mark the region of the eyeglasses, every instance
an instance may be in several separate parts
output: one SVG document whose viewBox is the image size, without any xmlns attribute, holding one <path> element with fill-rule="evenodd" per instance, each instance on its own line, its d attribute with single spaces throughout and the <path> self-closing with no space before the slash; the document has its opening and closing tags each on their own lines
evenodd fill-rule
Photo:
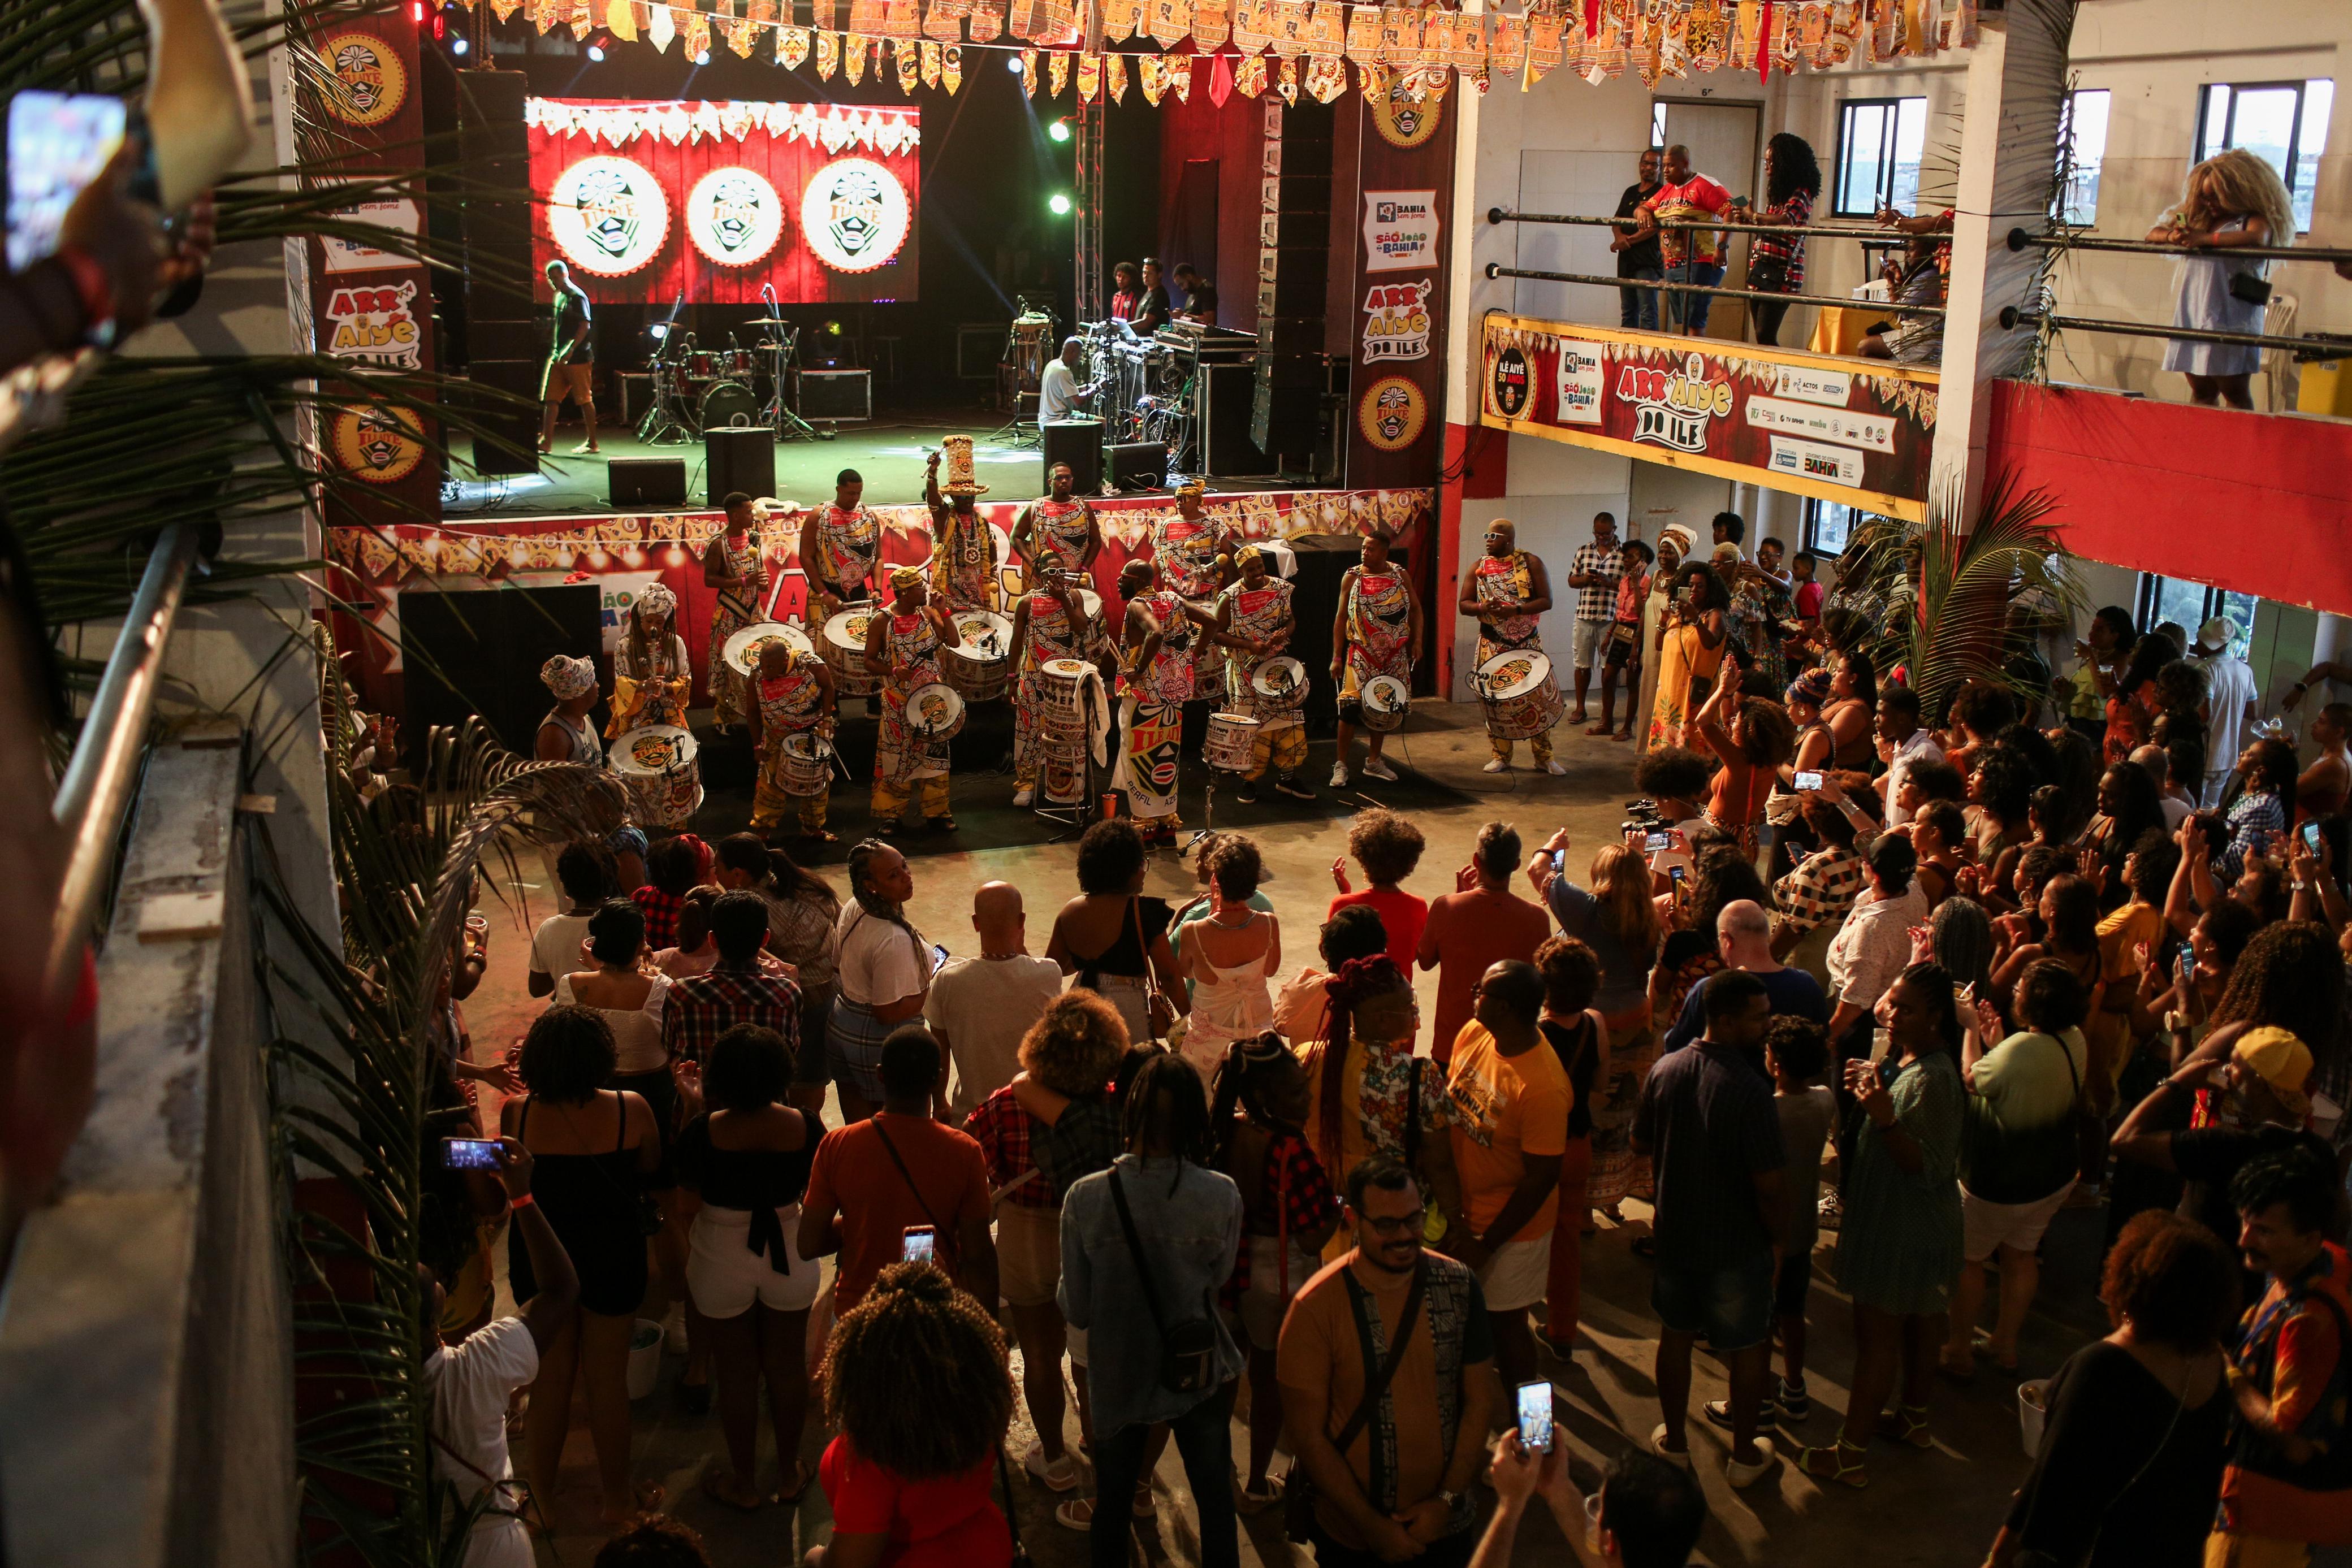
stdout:
<svg viewBox="0 0 2352 1568">
<path fill-rule="evenodd" d="M 1363 1216 L 1360 1222 L 1382 1237 L 1411 1237 L 1419 1239 L 1423 1218 L 1418 1213 L 1400 1217 L 1389 1218 Z"/>
</svg>

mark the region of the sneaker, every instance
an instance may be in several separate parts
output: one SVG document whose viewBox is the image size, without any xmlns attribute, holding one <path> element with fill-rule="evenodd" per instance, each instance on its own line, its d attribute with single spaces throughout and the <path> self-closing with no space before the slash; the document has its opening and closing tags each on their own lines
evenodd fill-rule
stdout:
<svg viewBox="0 0 2352 1568">
<path fill-rule="evenodd" d="M 1770 1439 L 1759 1436 L 1753 1440 L 1759 1458 L 1752 1463 L 1743 1463 L 1733 1458 L 1727 1460 L 1727 1477 L 1733 1489 L 1744 1489 L 1761 1478 L 1771 1469 L 1775 1459 L 1775 1448 Z"/>
<path fill-rule="evenodd" d="M 1239 802 L 1255 804 L 1259 800 L 1257 780 L 1245 779 L 1236 787 L 1235 797 Z"/>
<path fill-rule="evenodd" d="M 1491 774 L 1497 774 L 1508 771 L 1511 766 L 1508 761 L 1500 758 L 1490 758 L 1481 771 Z M 1367 771 L 1370 771 L 1368 764 Z"/>
<path fill-rule="evenodd" d="M 1080 1479 L 1076 1465 L 1067 1454 L 1050 1461 L 1045 1458 L 1041 1443 L 1033 1443 L 1023 1458 L 1023 1469 L 1045 1486 L 1055 1492 L 1067 1492 L 1076 1488 Z"/>
<path fill-rule="evenodd" d="M 1685 1437 L 1685 1447 L 1679 1450 L 1670 1448 L 1666 1446 L 1667 1427 L 1662 1423 L 1654 1427 L 1651 1435 L 1650 1445 L 1653 1452 L 1671 1464 L 1688 1470 L 1691 1461 L 1687 1448 L 1687 1433 Z"/>
<path fill-rule="evenodd" d="M 1363 772 L 1370 778 L 1395 782 L 1398 776 L 1381 757 L 1369 758 L 1363 766 Z"/>
<path fill-rule="evenodd" d="M 1548 759 L 1545 765 L 1545 769 L 1549 775 L 1557 777 L 1565 775 L 1568 770 L 1563 764 L 1556 758 Z"/>
<path fill-rule="evenodd" d="M 1727 1399 L 1706 1402 L 1703 1408 L 1706 1418 L 1714 1425 L 1727 1431 L 1732 1430 L 1734 1426 L 1731 1409 Z M 1774 1419 L 1776 1406 L 1769 1395 L 1759 1407 L 1757 1423 L 1759 1427 L 1771 1425 Z"/>
<path fill-rule="evenodd" d="M 1318 799 L 1315 790 L 1295 777 L 1286 776 L 1276 779 L 1275 789 L 1278 794 L 1297 800 L 1312 801 Z"/>
<path fill-rule="evenodd" d="M 1783 1379 L 1779 1381 L 1776 1402 L 1781 1419 L 1788 1422 L 1801 1422 L 1810 1416 L 1811 1406 L 1809 1395 L 1802 1382 L 1793 1385 Z"/>
<path fill-rule="evenodd" d="M 1346 789 L 1349 782 L 1349 769 L 1345 762 L 1337 762 L 1334 766 L 1328 780 L 1328 787 L 1334 789 Z"/>
<path fill-rule="evenodd" d="M 1034 786 L 1018 789 L 1013 798 L 1012 804 L 1017 808 L 1027 808 L 1034 802 L 1035 791 Z"/>
<path fill-rule="evenodd" d="M 1837 1231 L 1842 1226 L 1842 1200 L 1837 1191 L 1830 1189 L 1822 1192 L 1817 1207 L 1817 1220 L 1820 1230 Z"/>
</svg>

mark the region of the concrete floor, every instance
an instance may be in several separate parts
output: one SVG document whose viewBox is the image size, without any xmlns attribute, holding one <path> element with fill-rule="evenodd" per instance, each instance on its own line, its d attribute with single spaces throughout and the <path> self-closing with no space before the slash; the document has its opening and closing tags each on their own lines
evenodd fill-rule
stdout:
<svg viewBox="0 0 2352 1568">
<path fill-rule="evenodd" d="M 1860 1563 L 1968 1568 L 1980 1563 L 2023 1471 L 2014 1378 L 1987 1368 L 1968 1389 L 1939 1383 L 1934 1403 L 1935 1448 L 1925 1453 L 1884 1445 L 1873 1452 L 1868 1490 L 1824 1490 L 1782 1466 L 1753 1488 L 1735 1493 L 1723 1477 L 1724 1436 L 1696 1417 L 1696 1403 L 1725 1396 L 1721 1368 L 1702 1352 L 1696 1371 L 1692 1448 L 1712 1511 L 1699 1560 L 1710 1564 Z M 1614 831 L 1631 789 L 1631 748 L 1561 726 L 1554 738 L 1569 774 L 1558 779 L 1527 770 L 1485 775 L 1486 742 L 1475 708 L 1423 702 L 1390 754 L 1476 798 L 1473 805 L 1420 813 L 1431 847 L 1409 889 L 1431 899 L 1449 890 L 1481 822 L 1512 821 L 1530 844 L 1565 825 L 1580 854 Z M 1559 1426 L 1589 1486 L 1600 1463 L 1646 1437 L 1659 1418 L 1652 1378 L 1654 1319 L 1649 1309 L 1650 1268 L 1627 1245 L 1644 1227 L 1646 1209 L 1627 1203 L 1628 1228 L 1603 1230 L 1585 1247 L 1582 1338 L 1573 1362 L 1548 1367 L 1566 1403 Z M 636 1475 L 667 1487 L 673 1511 L 706 1535 L 715 1564 L 766 1567 L 824 1540 L 829 1522 L 821 1490 L 813 1485 L 798 1508 L 741 1515 L 700 1497 L 695 1486 L 706 1465 L 725 1462 L 715 1418 L 679 1416 L 666 1397 L 679 1361 L 669 1357 L 661 1394 L 637 1406 Z M 1029 892 L 1033 952 L 1041 949 L 1055 910 L 1075 889 L 1068 847 L 934 855 L 915 861 L 914 922 L 955 949 L 968 926 L 971 889 L 987 879 L 1008 879 Z M 2022 1341 L 2023 1376 L 2045 1376 L 2105 1323 L 2093 1294 L 2102 1213 L 2066 1211 L 2051 1230 L 2042 1297 Z M 1287 931 L 1286 968 L 1305 960 L 1331 893 L 1330 862 L 1344 852 L 1346 819 L 1314 819 L 1259 842 L 1276 878 L 1267 890 Z M 1830 1282 L 1831 1251 L 1817 1253 L 1808 1381 L 1815 1409 L 1796 1437 L 1824 1443 L 1841 1420 L 1853 1346 L 1847 1306 Z M 541 1005 L 523 997 L 520 916 L 491 909 L 497 944 L 489 977 L 467 1009 L 478 1054 L 494 1053 L 523 1029 Z M 562 1562 L 577 1566 L 593 1555 L 593 1479 L 586 1433 L 575 1432 L 556 1507 Z M 1087 1542 L 1051 1521 L 1053 1497 L 1015 1471 L 1023 1540 L 1042 1568 L 1078 1568 Z M 1172 1448 L 1160 1470 L 1157 1534 L 1139 1538 L 1150 1560 L 1198 1561 L 1183 1475 Z M 1278 1510 L 1244 1520 L 1244 1562 L 1306 1563 L 1282 1542 Z M 1548 1515 L 1538 1509 L 1519 1540 L 1518 1562 L 1558 1563 L 1565 1554 Z M 1189 870 L 1166 854 L 1154 860 L 1150 890 L 1173 897 L 1188 891 Z M 551 909 L 544 888 L 527 889 L 533 920 Z M 1016 1408 L 1013 1455 L 1030 1441 L 1024 1413 Z M 1311 778 L 1328 772 L 1328 742 L 1317 746 Z M 813 1419 L 804 1448 L 812 1463 L 824 1443 Z M 1420 976 L 1425 1009 L 1433 1003 L 1435 975 Z"/>
</svg>

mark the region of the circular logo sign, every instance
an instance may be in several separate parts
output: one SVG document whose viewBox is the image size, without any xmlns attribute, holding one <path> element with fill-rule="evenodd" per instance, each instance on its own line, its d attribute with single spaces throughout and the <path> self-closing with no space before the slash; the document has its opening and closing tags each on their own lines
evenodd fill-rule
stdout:
<svg viewBox="0 0 2352 1568">
<path fill-rule="evenodd" d="M 577 161 L 558 175 L 549 193 L 550 226 L 555 243 L 571 263 L 594 277 L 620 277 L 640 269 L 656 256 L 667 240 L 669 220 L 668 203 L 656 179 L 635 160 L 611 155 L 593 155 Z"/>
<path fill-rule="evenodd" d="M 1514 346 L 1505 348 L 1497 357 L 1493 370 L 1491 386 L 1494 403 L 1498 413 L 1507 418 L 1517 418 L 1525 411 L 1529 398 L 1530 380 L 1528 361 L 1522 350 Z"/>
<path fill-rule="evenodd" d="M 331 69 L 341 90 L 325 95 L 327 111 L 336 120 L 353 126 L 373 126 L 390 119 L 404 103 L 408 85 L 405 68 L 392 47 L 380 37 L 364 31 L 346 31 L 326 39 L 319 51 Z"/>
<path fill-rule="evenodd" d="M 1359 405 L 1359 425 L 1363 435 L 1377 449 L 1393 452 L 1411 444 L 1421 434 L 1426 423 L 1427 408 L 1425 394 L 1413 382 L 1399 374 L 1381 378 L 1368 389 Z"/>
<path fill-rule="evenodd" d="M 909 201 L 900 182 L 883 164 L 863 158 L 844 158 L 825 166 L 811 180 L 802 199 L 801 222 L 807 244 L 824 266 L 838 272 L 859 273 L 873 271 L 893 259 L 907 237 L 911 219 Z"/>
<path fill-rule="evenodd" d="M 332 419 L 331 446 L 339 466 L 364 482 L 376 485 L 392 485 L 404 478 L 419 465 L 425 452 L 420 421 L 408 410 L 374 405 L 341 410 Z"/>
<path fill-rule="evenodd" d="M 1393 146 L 1408 149 L 1418 147 L 1432 140 L 1440 127 L 1444 99 L 1437 92 L 1427 92 L 1419 102 L 1411 96 L 1412 89 L 1421 84 L 1412 69 L 1390 75 L 1385 91 L 1373 94 L 1369 101 L 1372 118 L 1381 136 Z"/>
<path fill-rule="evenodd" d="M 758 262 L 773 249 L 782 232 L 784 220 L 782 201 L 772 183 L 761 174 L 738 165 L 712 170 L 695 183 L 686 201 L 686 229 L 690 241 L 706 258 L 719 266 L 740 267 Z"/>
</svg>

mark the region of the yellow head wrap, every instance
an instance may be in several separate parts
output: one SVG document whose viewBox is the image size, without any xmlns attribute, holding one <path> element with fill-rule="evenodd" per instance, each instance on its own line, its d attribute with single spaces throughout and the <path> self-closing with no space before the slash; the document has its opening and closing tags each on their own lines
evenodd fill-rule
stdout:
<svg viewBox="0 0 2352 1568">
<path fill-rule="evenodd" d="M 890 580 L 893 590 L 903 590 L 922 583 L 925 580 L 925 574 L 920 569 L 913 566 L 900 566 L 891 571 Z"/>
</svg>

